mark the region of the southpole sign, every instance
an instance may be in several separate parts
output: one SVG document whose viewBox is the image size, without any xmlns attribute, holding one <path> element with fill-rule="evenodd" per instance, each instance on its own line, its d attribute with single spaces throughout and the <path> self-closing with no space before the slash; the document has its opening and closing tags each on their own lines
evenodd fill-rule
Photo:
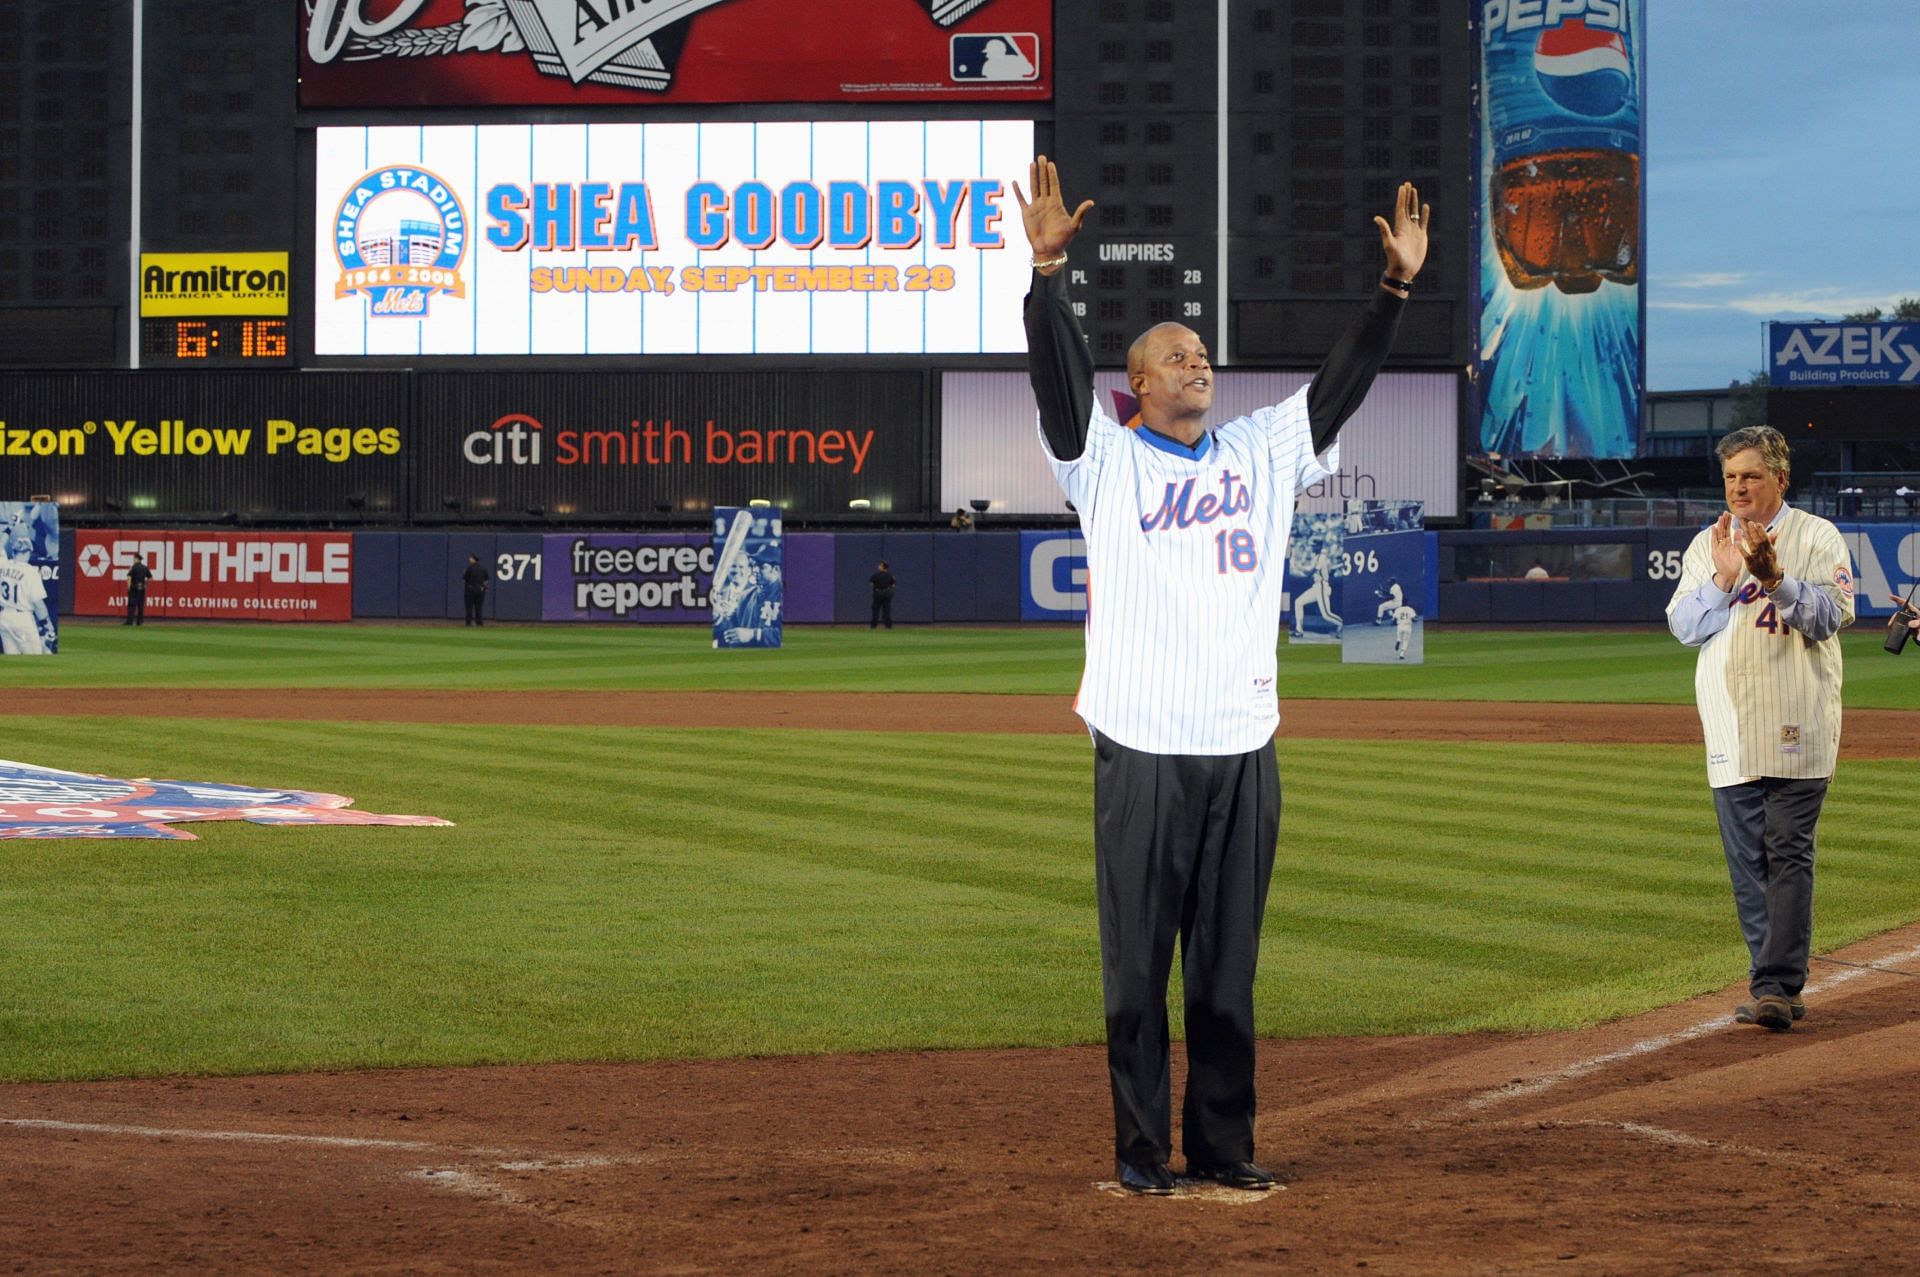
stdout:
<svg viewBox="0 0 1920 1277">
<path fill-rule="evenodd" d="M 345 533 L 237 533 L 97 531 L 83 530 L 77 534 L 75 614 L 90 616 L 118 615 L 126 608 L 126 572 L 137 561 L 144 561 L 151 571 L 146 609 L 149 619 L 241 619 L 287 621 L 346 621 L 352 617 L 352 536 Z"/>
</svg>

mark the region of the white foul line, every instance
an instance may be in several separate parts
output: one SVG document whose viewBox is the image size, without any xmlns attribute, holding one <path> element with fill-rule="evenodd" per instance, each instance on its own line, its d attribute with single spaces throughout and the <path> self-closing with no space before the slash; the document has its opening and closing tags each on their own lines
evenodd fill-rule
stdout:
<svg viewBox="0 0 1920 1277">
<path fill-rule="evenodd" d="M 1661 1050 L 1730 1026 L 1726 1015 L 1717 1015 L 1683 1029 L 1649 1038 L 1620 1049 L 1585 1059 L 1531 1079 L 1505 1084 L 1474 1096 L 1465 1103 L 1466 1110 L 1476 1111 L 1504 1101 L 1535 1095 L 1619 1061 Z M 1877 971 L 1875 964 L 1843 968 L 1827 978 L 1807 986 L 1806 993 L 1820 994 L 1859 977 Z M 1881 960 L 1884 965 L 1899 965 L 1920 957 L 1920 946 Z"/>
<path fill-rule="evenodd" d="M 283 1133 L 157 1128 L 143 1126 L 72 1122 L 42 1119 L 0 1118 L 0 1126 L 74 1133 L 151 1138 L 236 1142 L 298 1144 L 347 1148 L 381 1148 L 408 1151 L 461 1151 L 485 1155 L 506 1155 L 503 1150 L 481 1149 L 458 1150 L 430 1142 Z"/>
</svg>

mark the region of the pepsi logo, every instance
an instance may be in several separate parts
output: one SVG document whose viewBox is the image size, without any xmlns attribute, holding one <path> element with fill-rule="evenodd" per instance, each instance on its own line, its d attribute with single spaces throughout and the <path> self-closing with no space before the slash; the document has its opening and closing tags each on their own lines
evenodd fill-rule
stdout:
<svg viewBox="0 0 1920 1277">
<path fill-rule="evenodd" d="M 1583 19 L 1572 19 L 1557 27 L 1542 30 L 1534 53 L 1534 70 L 1542 90 L 1558 107 L 1575 114 L 1593 118 L 1615 115 L 1629 103 L 1632 89 L 1632 65 L 1620 32 L 1589 28 Z"/>
</svg>

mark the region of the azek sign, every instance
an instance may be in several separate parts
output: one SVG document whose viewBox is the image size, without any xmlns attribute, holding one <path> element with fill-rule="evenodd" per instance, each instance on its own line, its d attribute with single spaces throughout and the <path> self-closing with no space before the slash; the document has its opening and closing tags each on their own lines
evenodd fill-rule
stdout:
<svg viewBox="0 0 1920 1277">
<path fill-rule="evenodd" d="M 1772 323 L 1770 327 L 1769 385 L 1776 387 L 1826 387 L 1852 385 L 1920 387 L 1920 323 L 1895 322 L 1863 324 L 1806 324 Z"/>
</svg>

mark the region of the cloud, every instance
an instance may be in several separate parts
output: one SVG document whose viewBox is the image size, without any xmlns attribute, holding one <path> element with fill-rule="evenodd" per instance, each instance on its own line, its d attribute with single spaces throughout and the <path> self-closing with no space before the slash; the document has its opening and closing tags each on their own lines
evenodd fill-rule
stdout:
<svg viewBox="0 0 1920 1277">
<path fill-rule="evenodd" d="M 1774 316 L 1790 314 L 1832 317 L 1878 308 L 1889 310 L 1899 303 L 1899 294 L 1847 294 L 1829 289 L 1817 289 L 1799 292 L 1776 292 L 1729 299 L 1725 305 L 1751 315 Z"/>
<path fill-rule="evenodd" d="M 1748 277 L 1745 273 L 1733 272 L 1704 272 L 1670 277 L 1664 277 L 1659 281 L 1662 287 L 1683 289 L 1729 287 L 1737 285 L 1745 281 Z"/>
</svg>

